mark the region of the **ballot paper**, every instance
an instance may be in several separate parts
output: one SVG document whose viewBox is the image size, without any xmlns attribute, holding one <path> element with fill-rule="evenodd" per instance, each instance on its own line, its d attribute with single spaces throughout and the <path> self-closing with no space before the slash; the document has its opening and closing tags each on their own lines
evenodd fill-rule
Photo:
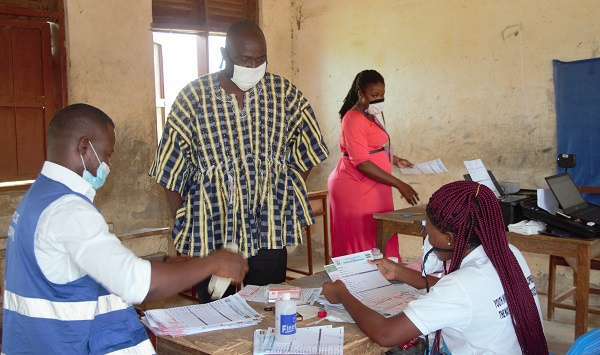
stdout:
<svg viewBox="0 0 600 355">
<path fill-rule="evenodd" d="M 307 354 L 342 355 L 344 342 L 344 327 L 333 328 L 330 324 L 326 326 L 320 326 L 301 328 L 297 328 L 295 341 L 289 342 L 275 342 L 275 328 L 260 329 L 254 331 L 253 355 L 274 354 Z"/>
<path fill-rule="evenodd" d="M 420 175 L 423 174 L 436 174 L 443 173 L 448 171 L 444 164 L 442 163 L 441 159 L 437 159 L 426 162 L 417 164 L 412 167 L 408 168 L 398 168 L 404 174 Z"/>
<path fill-rule="evenodd" d="M 241 297 L 247 301 L 263 303 L 269 302 L 267 295 L 267 290 L 268 286 L 245 285 L 237 294 Z M 319 287 L 320 288 L 302 288 L 301 290 L 300 299 L 295 300 L 297 305 L 312 305 L 318 298 L 323 288 Z"/>
<path fill-rule="evenodd" d="M 258 324 L 264 317 L 247 304 L 245 300 L 237 294 L 209 303 L 164 309 L 156 309 L 146 311 L 142 321 L 155 335 L 169 335 L 175 337 L 222 329 L 228 329 L 252 326 Z"/>
<path fill-rule="evenodd" d="M 409 302 L 417 298 L 420 294 L 418 290 L 405 284 L 399 283 L 393 284 L 384 277 L 379 271 L 376 265 L 368 263 L 368 260 L 374 260 L 370 250 L 362 252 L 334 258 L 332 258 L 333 264 L 327 265 L 325 269 L 332 280 L 339 279 L 343 281 L 350 292 L 359 300 L 368 307 L 378 312 L 387 317 L 392 316 L 399 313 L 406 308 Z M 335 307 L 322 298 L 317 301 L 322 304 Z"/>
<path fill-rule="evenodd" d="M 474 181 L 484 185 L 491 189 L 491 190 L 498 199 L 501 195 L 494 183 L 483 163 L 480 159 L 469 161 L 464 161 L 464 164 L 468 171 L 472 181 Z"/>
</svg>

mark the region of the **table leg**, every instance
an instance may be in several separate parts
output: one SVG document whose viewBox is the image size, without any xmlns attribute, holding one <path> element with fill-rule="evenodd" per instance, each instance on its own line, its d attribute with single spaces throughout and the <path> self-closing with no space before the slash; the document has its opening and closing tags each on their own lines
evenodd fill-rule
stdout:
<svg viewBox="0 0 600 355">
<path fill-rule="evenodd" d="M 575 274 L 576 293 L 575 296 L 575 338 L 576 338 L 586 333 L 588 329 L 588 317 L 589 295 L 590 270 L 591 264 L 591 257 L 590 248 L 586 246 L 579 246 L 579 250 L 577 258 L 577 270 Z"/>
<path fill-rule="evenodd" d="M 555 297 L 556 265 L 556 256 L 550 255 L 549 258 L 549 269 L 547 299 L 548 299 L 547 304 L 547 317 L 550 322 L 554 319 L 554 310 L 555 308 L 554 303 Z"/>
<path fill-rule="evenodd" d="M 385 257 L 385 246 L 391 237 L 397 233 L 391 231 L 394 224 L 384 220 L 377 220 L 376 248 L 378 248 L 382 253 Z"/>
<path fill-rule="evenodd" d="M 328 224 L 329 220 L 327 200 L 327 196 L 326 194 L 323 198 L 323 223 L 324 227 L 323 232 L 323 239 L 325 259 L 325 265 L 328 265 L 330 263 L 329 252 L 329 241 Z"/>
</svg>

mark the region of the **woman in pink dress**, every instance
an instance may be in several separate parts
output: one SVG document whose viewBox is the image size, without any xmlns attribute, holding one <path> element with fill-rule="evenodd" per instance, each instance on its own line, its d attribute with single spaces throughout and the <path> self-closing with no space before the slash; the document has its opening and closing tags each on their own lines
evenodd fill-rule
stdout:
<svg viewBox="0 0 600 355">
<path fill-rule="evenodd" d="M 392 155 L 389 148 L 390 138 L 377 116 L 381 116 L 384 102 L 385 86 L 383 77 L 376 70 L 364 70 L 356 76 L 339 112 L 341 119 L 341 130 L 339 143 L 342 154 L 336 167 L 329 176 L 328 184 L 330 203 L 332 256 L 336 257 L 372 249 L 376 244 L 376 221 L 373 217 L 373 213 L 382 213 L 394 210 L 392 188 L 396 188 L 411 205 L 415 205 L 419 200 L 418 195 L 412 187 L 392 175 L 392 163 L 399 167 L 410 167 L 413 163 Z M 392 238 L 386 245 L 385 255 L 399 257 L 398 238 Z"/>
</svg>

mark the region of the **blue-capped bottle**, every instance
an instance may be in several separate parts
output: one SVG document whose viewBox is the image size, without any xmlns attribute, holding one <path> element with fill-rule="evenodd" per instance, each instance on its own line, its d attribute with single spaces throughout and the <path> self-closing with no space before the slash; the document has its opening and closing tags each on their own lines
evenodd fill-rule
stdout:
<svg viewBox="0 0 600 355">
<path fill-rule="evenodd" d="M 275 303 L 275 323 L 276 329 L 275 340 L 278 342 L 291 342 L 295 340 L 296 336 L 296 303 L 297 302 L 290 300 L 290 293 L 283 293 L 282 298 Z"/>
</svg>

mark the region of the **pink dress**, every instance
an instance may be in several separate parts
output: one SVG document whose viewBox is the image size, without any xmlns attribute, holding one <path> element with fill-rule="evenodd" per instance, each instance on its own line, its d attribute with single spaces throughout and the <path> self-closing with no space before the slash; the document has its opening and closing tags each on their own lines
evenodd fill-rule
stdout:
<svg viewBox="0 0 600 355">
<path fill-rule="evenodd" d="M 376 246 L 376 221 L 373 217 L 373 213 L 380 213 L 394 210 L 392 187 L 376 181 L 366 176 L 355 167 L 359 164 L 369 160 L 385 171 L 391 174 L 392 168 L 387 152 L 383 151 L 371 154 L 369 152 L 379 149 L 388 142 L 388 136 L 376 122 L 371 122 L 359 111 L 349 110 L 343 117 L 339 142 L 341 152 L 349 155 L 342 155 L 337 165 L 330 175 L 328 181 L 331 220 L 330 229 L 332 249 L 332 256 L 335 257 L 370 250 Z M 395 236 L 387 243 L 385 253 L 386 257 L 394 256 L 400 258 L 398 240 Z"/>
</svg>

